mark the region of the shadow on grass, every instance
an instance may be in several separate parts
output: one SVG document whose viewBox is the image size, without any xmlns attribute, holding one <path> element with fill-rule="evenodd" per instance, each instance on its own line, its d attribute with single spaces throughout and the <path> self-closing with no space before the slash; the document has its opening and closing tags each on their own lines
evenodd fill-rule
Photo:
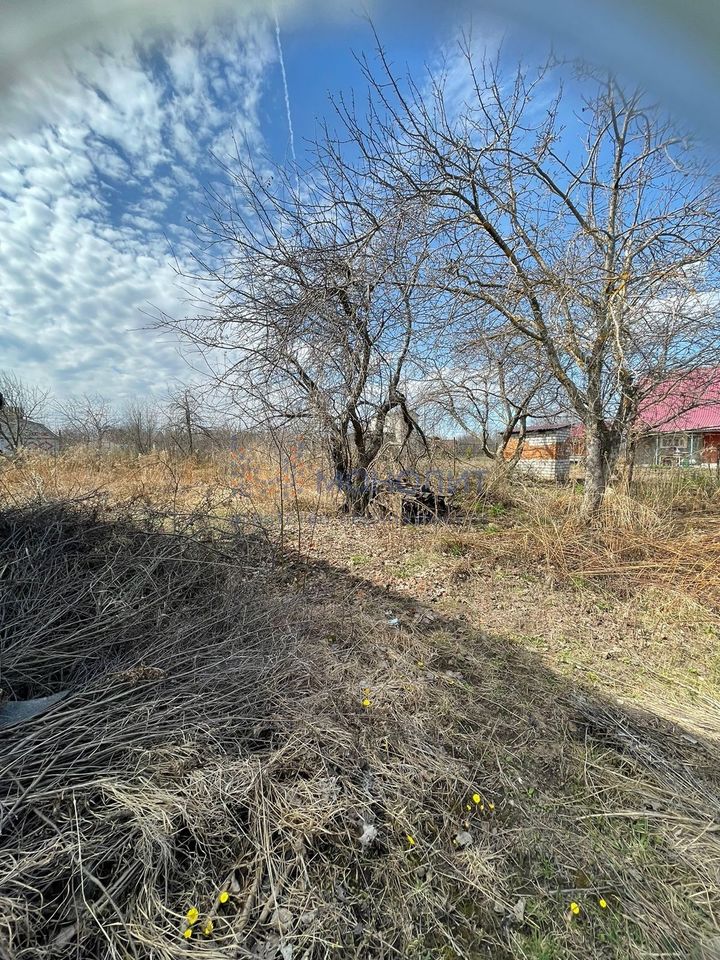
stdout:
<svg viewBox="0 0 720 960">
<path fill-rule="evenodd" d="M 498 958 L 717 956 L 720 841 L 717 748 L 647 712 L 630 711 L 554 673 L 537 656 L 325 562 L 276 561 L 262 543 L 202 544 L 122 520 L 109 521 L 87 505 L 46 506 L 2 514 L 2 685 L 7 696 L 47 693 L 55 682 L 70 686 L 72 693 L 40 718 L 0 731 L 4 763 L 0 860 L 0 956 L 182 956 L 189 950 L 211 957 Z"/>
</svg>

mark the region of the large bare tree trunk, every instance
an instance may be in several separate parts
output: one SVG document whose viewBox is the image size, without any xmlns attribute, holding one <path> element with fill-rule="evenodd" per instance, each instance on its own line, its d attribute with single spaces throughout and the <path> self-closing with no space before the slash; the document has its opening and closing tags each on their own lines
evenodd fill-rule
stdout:
<svg viewBox="0 0 720 960">
<path fill-rule="evenodd" d="M 335 463 L 335 483 L 342 492 L 344 500 L 343 511 L 352 516 L 362 516 L 366 515 L 373 493 L 373 485 L 367 476 L 367 471 L 363 469 L 353 469 L 346 465 L 339 465 Z"/>
<path fill-rule="evenodd" d="M 599 515 L 607 483 L 607 477 L 605 471 L 605 459 L 603 455 L 603 445 L 600 433 L 595 428 L 586 430 L 586 452 L 584 493 L 581 508 L 581 515 L 588 521 L 594 521 Z"/>
<path fill-rule="evenodd" d="M 586 452 L 584 493 L 581 508 L 581 514 L 586 521 L 593 522 L 599 517 L 603 501 L 617 462 L 620 446 L 620 438 L 603 424 L 591 423 L 586 425 Z"/>
<path fill-rule="evenodd" d="M 344 512 L 353 516 L 362 516 L 366 514 L 371 498 L 371 488 L 367 480 L 367 472 L 365 467 L 354 468 L 349 450 L 341 436 L 334 435 L 330 439 L 328 445 L 328 451 L 334 474 L 334 483 L 341 492 L 344 500 L 343 507 Z"/>
</svg>

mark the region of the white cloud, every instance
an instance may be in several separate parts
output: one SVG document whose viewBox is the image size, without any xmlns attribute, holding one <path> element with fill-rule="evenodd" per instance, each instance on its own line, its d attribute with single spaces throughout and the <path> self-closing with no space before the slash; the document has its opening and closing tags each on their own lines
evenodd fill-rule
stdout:
<svg viewBox="0 0 720 960">
<path fill-rule="evenodd" d="M 14 87 L 0 105 L 0 367 L 13 369 L 25 379 L 49 385 L 59 398 L 83 391 L 99 392 L 120 400 L 139 393 L 163 392 L 168 381 L 185 373 L 176 345 L 147 328 L 149 321 L 142 311 L 154 307 L 176 315 L 185 311 L 185 294 L 172 267 L 166 236 L 188 237 L 184 221 L 202 194 L 201 182 L 212 174 L 210 152 L 227 146 L 231 124 L 258 147 L 262 143 L 258 113 L 265 75 L 275 56 L 272 35 L 260 19 L 153 42 L 118 38 L 113 46 L 81 51 Z"/>
</svg>

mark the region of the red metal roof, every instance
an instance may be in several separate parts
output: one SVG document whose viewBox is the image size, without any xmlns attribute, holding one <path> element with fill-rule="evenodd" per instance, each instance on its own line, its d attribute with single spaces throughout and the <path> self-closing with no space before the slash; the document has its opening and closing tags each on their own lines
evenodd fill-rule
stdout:
<svg viewBox="0 0 720 960">
<path fill-rule="evenodd" d="M 643 429 L 658 433 L 720 429 L 720 366 L 699 369 L 686 374 L 671 378 L 661 383 L 652 391 L 641 405 L 639 419 Z"/>
<path fill-rule="evenodd" d="M 639 414 L 639 425 L 642 430 L 654 433 L 666 433 L 686 431 L 720 431 L 720 365 L 702 368 L 667 379 L 656 386 L 641 404 Z M 570 428 L 570 440 L 584 438 L 585 428 L 582 423 L 567 421 L 537 420 L 527 426 L 526 433 L 533 433 Z"/>
</svg>

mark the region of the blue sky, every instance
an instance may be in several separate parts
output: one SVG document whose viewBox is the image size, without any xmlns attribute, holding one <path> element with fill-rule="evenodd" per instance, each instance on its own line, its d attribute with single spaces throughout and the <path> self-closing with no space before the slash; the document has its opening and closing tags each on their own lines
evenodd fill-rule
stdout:
<svg viewBox="0 0 720 960">
<path fill-rule="evenodd" d="M 143 311 L 159 309 L 175 315 L 188 312 L 184 290 L 172 267 L 170 245 L 186 263 L 195 240 L 186 220 L 201 213 L 204 185 L 219 175 L 211 154 L 229 156 L 235 136 L 253 151 L 281 161 L 289 156 L 289 131 L 274 22 L 270 16 L 224 17 L 199 27 L 146 34 L 121 30 L 96 42 L 61 52 L 4 91 L 0 101 L 0 368 L 10 369 L 29 382 L 44 384 L 60 399 L 87 391 L 107 395 L 119 403 L 147 393 L 163 397 L 169 382 L 190 375 L 176 344 L 151 328 Z M 300 158 L 319 118 L 329 114 L 328 93 L 359 88 L 360 70 L 352 54 L 372 50 L 371 28 L 363 17 L 349 12 L 342 18 L 279 17 L 296 150 Z M 395 63 L 417 70 L 452 41 L 461 20 L 445 17 L 442 23 L 418 4 L 412 18 L 397 13 L 374 18 Z M 487 36 L 495 38 L 497 28 L 487 23 Z"/>
<path fill-rule="evenodd" d="M 170 382 L 191 376 L 176 344 L 148 327 L 147 311 L 160 310 L 176 316 L 189 312 L 185 291 L 172 266 L 171 247 L 185 264 L 195 242 L 187 221 L 202 214 L 203 186 L 219 174 L 210 153 L 226 158 L 233 150 L 233 135 L 255 153 L 281 161 L 289 156 L 288 122 L 272 10 L 264 0 L 235 2 L 239 14 L 198 22 L 199 0 L 104 0 L 100 7 L 88 0 L 18 0 L 0 38 L 0 367 L 48 388 L 60 399 L 86 392 L 99 392 L 119 403 L 150 393 L 162 398 Z M 319 118 L 331 115 L 327 94 L 365 88 L 353 53 L 373 53 L 371 27 L 353 0 L 277 0 L 296 150 L 300 158 Z M 504 36 L 505 51 L 532 62 L 547 51 L 549 34 L 538 27 L 533 0 L 507 0 L 523 16 L 510 27 L 486 10 L 509 6 L 490 0 L 480 15 L 475 0 L 396 0 L 391 4 L 376 0 L 372 18 L 395 67 L 416 73 L 456 50 L 457 32 L 468 24 L 471 5 L 474 44 L 495 48 Z M 592 39 L 606 34 L 606 48 L 619 49 L 618 38 L 626 38 L 625 60 L 641 60 L 647 45 L 644 32 L 618 29 L 610 0 L 593 30 L 580 20 L 575 34 Z M 667 79 L 684 105 L 712 119 L 701 94 L 714 88 L 694 79 L 686 97 L 667 58 L 654 57 L 658 90 Z M 591 17 L 595 0 L 553 0 L 557 24 L 574 24 L 568 12 L 575 2 Z M 115 11 L 97 31 L 84 26 L 98 9 Z M 138 24 L 158 10 L 170 11 L 152 31 Z"/>
</svg>

